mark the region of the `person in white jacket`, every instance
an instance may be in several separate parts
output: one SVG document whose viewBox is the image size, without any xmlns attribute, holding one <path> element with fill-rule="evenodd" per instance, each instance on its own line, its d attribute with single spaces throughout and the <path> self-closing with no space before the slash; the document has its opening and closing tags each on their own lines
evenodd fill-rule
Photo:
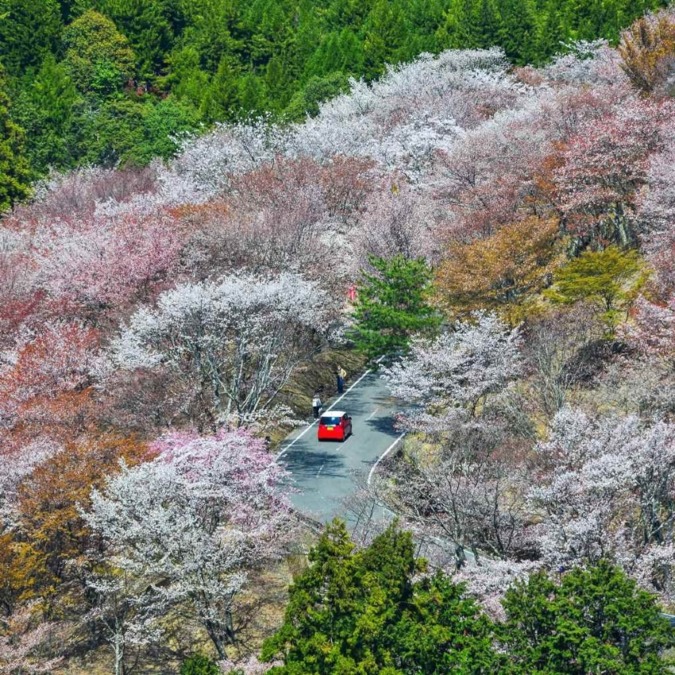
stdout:
<svg viewBox="0 0 675 675">
<path fill-rule="evenodd" d="M 312 404 L 314 419 L 318 419 L 321 407 L 322 407 L 322 403 L 318 392 L 316 392 L 312 400 Z"/>
</svg>

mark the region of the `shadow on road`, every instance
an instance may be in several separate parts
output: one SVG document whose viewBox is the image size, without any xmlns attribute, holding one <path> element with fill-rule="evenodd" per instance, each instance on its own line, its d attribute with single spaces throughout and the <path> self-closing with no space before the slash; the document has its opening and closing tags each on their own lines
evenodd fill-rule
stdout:
<svg viewBox="0 0 675 675">
<path fill-rule="evenodd" d="M 366 421 L 365 424 L 372 430 L 385 435 L 395 438 L 399 435 L 394 426 L 396 421 L 393 415 L 379 417 Z"/>
<path fill-rule="evenodd" d="M 303 448 L 302 452 L 290 453 L 280 463 L 297 479 L 304 479 L 313 477 L 320 473 L 320 475 L 333 476 L 342 476 L 346 475 L 345 471 L 344 460 L 340 457 L 338 453 L 324 452 L 316 452 Z"/>
</svg>

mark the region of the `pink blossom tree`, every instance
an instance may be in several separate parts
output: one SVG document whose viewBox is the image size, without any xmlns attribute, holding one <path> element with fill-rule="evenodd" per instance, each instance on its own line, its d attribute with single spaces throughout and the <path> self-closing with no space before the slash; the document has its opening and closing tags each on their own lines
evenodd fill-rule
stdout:
<svg viewBox="0 0 675 675">
<path fill-rule="evenodd" d="M 35 335 L 27 335 L 14 351 L 0 381 L 0 418 L 5 429 L 10 429 L 20 426 L 23 430 L 32 427 L 37 431 L 49 427 L 60 427 L 63 432 L 72 432 L 77 428 L 80 403 L 84 404 L 91 393 L 92 373 L 96 363 L 100 335 L 97 331 L 74 323 L 50 323 L 43 326 L 41 332 Z"/>
<path fill-rule="evenodd" d="M 0 617 L 0 673 L 9 675 L 13 673 L 50 673 L 62 662 L 61 658 L 48 656 L 49 650 L 48 645 L 62 637 L 64 626 L 54 622 L 46 621 L 36 622 L 35 604 L 27 604 L 7 617 Z"/>
<path fill-rule="evenodd" d="M 622 336 L 635 345 L 645 354 L 672 358 L 675 353 L 675 296 L 671 297 L 666 303 L 651 302 L 640 295 L 634 304 L 632 311 L 631 322 L 623 326 L 621 330 Z"/>
<path fill-rule="evenodd" d="M 37 274 L 40 285 L 55 301 L 74 306 L 74 311 L 81 307 L 90 314 L 109 307 L 117 307 L 147 292 L 148 286 L 157 281 L 176 259 L 185 239 L 174 220 L 168 213 L 159 212 L 151 216 L 124 214 L 111 217 L 95 214 L 83 219 L 54 220 L 40 228 L 33 238 L 34 259 L 38 268 Z"/>
<path fill-rule="evenodd" d="M 555 171 L 555 180 L 558 191 L 558 203 L 565 220 L 565 228 L 584 244 L 618 243 L 623 245 L 636 242 L 641 232 L 635 217 L 638 190 L 646 183 L 649 157 L 662 143 L 661 124 L 673 114 L 671 103 L 658 104 L 634 97 L 623 102 L 602 118 L 584 123 L 575 135 L 568 139 L 562 155 L 563 165 Z"/>
</svg>

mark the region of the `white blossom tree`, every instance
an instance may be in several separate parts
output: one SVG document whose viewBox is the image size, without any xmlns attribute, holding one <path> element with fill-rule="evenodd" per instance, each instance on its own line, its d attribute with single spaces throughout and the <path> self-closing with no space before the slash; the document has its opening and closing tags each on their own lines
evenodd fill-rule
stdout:
<svg viewBox="0 0 675 675">
<path fill-rule="evenodd" d="M 411 429 L 443 431 L 457 421 L 464 421 L 478 415 L 488 396 L 501 391 L 522 372 L 522 361 L 519 350 L 520 340 L 518 329 L 511 329 L 494 314 L 479 312 L 474 315 L 474 321 L 458 322 L 454 328 L 433 341 L 419 340 L 412 343 L 409 355 L 385 370 L 384 377 L 395 397 L 413 406 L 403 417 L 403 425 Z"/>
<path fill-rule="evenodd" d="M 662 421 L 645 422 L 634 416 L 616 418 L 609 416 L 595 419 L 576 409 L 564 408 L 555 418 L 550 438 L 538 446 L 542 469 L 529 493 L 530 508 L 542 518 L 537 539 L 544 560 L 551 567 L 573 565 L 606 557 L 613 557 L 628 569 L 645 567 L 645 554 L 662 564 L 661 547 L 673 547 L 675 531 L 675 425 Z M 655 570 L 650 581 L 655 589 L 668 595 L 674 590 L 663 582 L 663 574 Z"/>
<path fill-rule="evenodd" d="M 92 491 L 92 509 L 83 515 L 88 525 L 104 540 L 107 562 L 134 580 L 135 588 L 131 594 L 121 587 L 119 574 L 102 579 L 95 576 L 90 586 L 102 596 L 100 605 L 111 627 L 109 631 L 113 647 L 122 639 L 119 633 L 146 638 L 154 609 L 191 605 L 197 620 L 209 635 L 221 659 L 226 658 L 225 647 L 235 640 L 234 608 L 237 595 L 245 585 L 248 571 L 277 559 L 285 551 L 293 532 L 287 496 L 280 485 L 284 472 L 265 449 L 264 442 L 243 431 L 221 432 L 213 436 L 201 437 L 193 433 L 177 433 L 164 437 L 153 445 L 159 456 L 152 461 L 126 469 L 109 481 L 104 492 Z M 122 627 L 127 616 L 131 622 Z"/>
<path fill-rule="evenodd" d="M 88 562 L 96 564 L 83 571 L 83 578 L 88 594 L 93 600 L 93 607 L 84 616 L 84 621 L 87 625 L 96 627 L 113 652 L 113 669 L 115 675 L 125 675 L 130 654 L 134 650 L 158 643 L 164 635 L 159 622 L 169 608 L 163 596 L 143 577 L 134 577 L 126 572 L 115 567 L 102 554 Z"/>
<path fill-rule="evenodd" d="M 525 546 L 522 534 L 526 514 L 521 496 L 525 481 L 522 462 L 513 460 L 519 453 L 518 443 L 507 432 L 502 421 L 485 407 L 488 396 L 501 393 L 522 370 L 519 333 L 490 313 L 476 313 L 473 322 L 458 322 L 454 328 L 434 340 L 413 342 L 410 353 L 385 371 L 384 375 L 394 396 L 410 405 L 400 417 L 401 426 L 408 431 L 421 432 L 432 441 L 432 448 L 417 440 L 407 443 L 402 459 L 393 463 L 389 473 L 382 476 L 377 487 L 381 498 L 425 536 L 438 537 L 454 548 L 456 567 L 463 568 L 467 557 L 464 549 L 471 549 L 475 557 L 484 554 L 506 559 Z"/>
<path fill-rule="evenodd" d="M 192 383 L 199 412 L 211 422 L 225 422 L 238 425 L 244 424 L 259 411 L 268 410 L 298 364 L 312 354 L 329 330 L 329 318 L 339 307 L 333 306 L 318 285 L 295 274 L 284 273 L 274 278 L 267 279 L 245 274 L 228 276 L 217 282 L 186 283 L 159 296 L 156 309 L 141 308 L 131 318 L 129 324 L 112 346 L 113 362 L 126 369 L 168 368 Z"/>
<path fill-rule="evenodd" d="M 520 555 L 531 546 L 526 537 L 525 529 L 528 513 L 522 496 L 528 484 L 524 461 L 517 461 L 518 449 L 499 428 L 484 426 L 466 426 L 447 433 L 430 449 L 429 445 L 414 441 L 407 443 L 403 457 L 379 474 L 375 488 L 377 496 L 417 532 L 421 540 L 429 539 L 443 541 L 454 554 L 454 565 L 461 570 L 467 562 L 467 550 L 471 550 L 474 561 L 487 558 L 509 560 Z"/>
</svg>

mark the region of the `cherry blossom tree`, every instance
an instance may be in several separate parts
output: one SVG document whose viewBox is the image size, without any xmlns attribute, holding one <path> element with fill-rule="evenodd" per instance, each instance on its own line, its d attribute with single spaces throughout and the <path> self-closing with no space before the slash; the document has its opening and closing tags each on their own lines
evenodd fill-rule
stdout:
<svg viewBox="0 0 675 675">
<path fill-rule="evenodd" d="M 432 181 L 440 202 L 451 210 L 451 216 L 447 226 L 452 237 L 467 240 L 492 235 L 498 227 L 514 221 L 514 212 L 526 215 L 548 215 L 546 211 L 533 208 L 543 198 L 535 178 L 553 149 L 555 137 L 543 122 L 543 116 L 537 99 L 529 104 L 500 112 L 476 128 L 467 130 L 450 149 L 442 152 Z"/>
<path fill-rule="evenodd" d="M 33 470 L 64 449 L 62 445 L 48 436 L 39 436 L 31 441 L 25 442 L 13 442 L 5 436 L 3 450 L 0 454 L 0 520 L 3 528 L 8 528 L 15 524 L 16 515 L 15 510 L 17 494 L 17 489 L 23 479 L 31 474 Z"/>
<path fill-rule="evenodd" d="M 662 141 L 660 125 L 673 114 L 671 103 L 658 104 L 635 97 L 618 106 L 607 116 L 581 125 L 577 134 L 567 140 L 567 146 L 562 155 L 563 165 L 555 171 L 559 207 L 564 215 L 566 229 L 583 243 L 599 244 L 615 242 L 624 245 L 636 242 L 640 232 L 635 216 L 638 190 L 646 183 L 649 155 L 658 149 Z"/>
<path fill-rule="evenodd" d="M 500 392 L 522 372 L 522 361 L 519 350 L 520 340 L 518 329 L 511 329 L 493 313 L 477 312 L 473 321 L 458 322 L 453 329 L 443 334 L 434 341 L 413 341 L 410 354 L 384 371 L 384 377 L 395 397 L 415 407 L 416 411 L 407 413 L 402 420 L 405 428 L 427 430 L 436 429 L 440 431 L 452 424 L 477 416 L 489 395 Z"/>
<path fill-rule="evenodd" d="M 63 632 L 63 626 L 55 622 L 43 621 L 36 625 L 34 603 L 26 605 L 8 617 L 0 617 L 0 673 L 10 675 L 14 673 L 51 673 L 63 660 L 59 657 L 45 656 L 47 642 L 51 643 L 58 639 Z"/>
<path fill-rule="evenodd" d="M 673 496 L 675 492 L 675 426 L 663 421 L 645 422 L 634 416 L 592 418 L 578 410 L 565 408 L 555 418 L 550 438 L 538 446 L 543 471 L 537 478 L 537 484 L 528 491 L 531 508 L 541 516 L 538 541 L 544 561 L 551 567 L 573 565 L 606 557 L 614 558 L 630 571 L 647 552 L 660 565 L 664 557 L 655 554 L 658 547 L 672 547 L 675 519 Z M 652 587 L 668 596 L 673 592 L 669 573 L 666 584 L 661 571 L 653 569 Z"/>
<path fill-rule="evenodd" d="M 323 104 L 318 115 L 295 127 L 287 145 L 289 153 L 310 156 L 320 159 L 337 155 L 368 156 L 387 168 L 400 171 L 411 181 L 417 182 L 433 163 L 435 154 L 440 150 L 448 150 L 462 129 L 474 126 L 496 111 L 511 107 L 529 94 L 529 88 L 508 74 L 503 53 L 500 49 L 448 51 L 436 56 L 425 54 L 411 63 L 389 68 L 380 80 L 370 85 L 362 81 L 352 81 L 350 91 Z"/>
<path fill-rule="evenodd" d="M 352 236 L 354 248 L 354 265 L 362 269 L 368 267 L 369 256 L 388 259 L 401 255 L 410 260 L 423 258 L 430 262 L 437 259 L 439 246 L 435 239 L 435 231 L 436 220 L 433 201 L 430 195 L 421 189 L 414 189 L 406 183 L 399 183 L 394 175 L 391 183 L 379 193 L 373 194 L 367 201 L 368 206 L 364 213 L 360 215 Z"/>
<path fill-rule="evenodd" d="M 91 556 L 89 563 L 96 562 L 96 566 L 80 571 L 93 606 L 84 616 L 84 623 L 100 632 L 103 639 L 111 648 L 113 655 L 113 669 L 115 675 L 124 675 L 128 670 L 127 664 L 134 649 L 138 650 L 151 645 L 157 645 L 163 636 L 160 620 L 166 614 L 168 607 L 164 595 L 148 584 L 147 578 L 132 576 L 114 567 L 102 556 Z"/>
<path fill-rule="evenodd" d="M 488 397 L 503 392 L 512 380 L 522 372 L 519 332 L 511 329 L 493 314 L 475 313 L 473 322 L 458 322 L 455 328 L 433 341 L 413 341 L 409 355 L 383 372 L 393 395 L 410 406 L 399 418 L 400 425 L 408 431 L 423 432 L 421 439 L 408 441 L 402 458 L 392 464 L 389 473 L 379 477 L 376 489 L 379 497 L 427 538 L 440 538 L 454 550 L 455 565 L 460 570 L 467 562 L 466 549 L 472 549 L 474 558 L 484 555 L 506 559 L 528 546 L 523 535 L 527 515 L 522 497 L 525 484 L 522 441 L 511 436 L 503 419 L 487 405 Z M 425 438 L 432 444 L 419 443 Z"/>
<path fill-rule="evenodd" d="M 19 427 L 26 432 L 39 432 L 47 428 L 58 433 L 72 434 L 85 422 L 82 416 L 91 396 L 92 372 L 95 368 L 100 334 L 96 330 L 72 323 L 46 323 L 38 334 L 24 336 L 22 342 L 15 349 L 0 381 L 0 427 L 9 430 Z"/>
<path fill-rule="evenodd" d="M 34 316 L 38 315 L 44 296 L 36 284 L 35 275 L 35 265 L 30 252 L 30 241 L 28 235 L 5 228 L 0 228 L 0 351 L 0 361 L 4 360 L 1 355 L 3 350 L 11 350 L 18 332 L 27 327 L 32 327 Z"/>
<path fill-rule="evenodd" d="M 621 67 L 621 59 L 615 50 L 609 47 L 607 40 L 600 39 L 592 41 L 581 40 L 572 42 L 566 45 L 565 53 L 555 56 L 550 63 L 540 71 L 543 76 L 553 83 L 558 84 L 576 85 L 584 88 L 590 85 L 596 88 L 608 85 L 614 87 L 618 85 L 623 88 L 628 85 L 628 81 Z"/>
<path fill-rule="evenodd" d="M 657 302 L 651 302 L 640 295 L 632 308 L 632 322 L 622 327 L 622 336 L 634 344 L 643 352 L 647 354 L 672 358 L 675 353 L 675 296 L 670 298 L 668 302 L 661 304 Z"/>
<path fill-rule="evenodd" d="M 175 222 L 168 214 L 160 212 L 152 216 L 142 217 L 127 214 L 110 217 L 96 214 L 84 219 L 55 220 L 42 227 L 34 236 L 33 245 L 39 283 L 53 298 L 94 310 L 120 305 L 131 299 L 165 272 L 176 259 L 183 243 L 183 237 Z"/>
<path fill-rule="evenodd" d="M 135 202 L 140 196 L 150 202 L 157 190 L 156 173 L 153 168 L 139 169 L 107 169 L 99 167 L 87 167 L 63 174 L 54 174 L 36 186 L 34 198 L 31 202 L 17 207 L 6 219 L 7 226 L 18 231 L 29 230 L 34 231 L 54 221 L 68 221 L 72 219 L 87 220 L 94 216 L 103 206 L 120 205 L 131 202 Z"/>
<path fill-rule="evenodd" d="M 264 116 L 248 123 L 220 124 L 210 133 L 183 141 L 181 152 L 170 165 L 158 167 L 158 180 L 162 197 L 167 205 L 201 204 L 224 193 L 229 187 L 231 178 L 252 171 L 273 159 L 283 152 L 287 142 L 287 132 L 272 123 Z"/>
<path fill-rule="evenodd" d="M 171 607 L 185 603 L 192 606 L 198 621 L 209 635 L 221 659 L 226 659 L 225 647 L 235 639 L 235 600 L 245 585 L 248 570 L 259 567 L 281 556 L 292 534 L 288 498 L 280 485 L 285 473 L 266 451 L 264 442 L 243 431 L 221 431 L 213 436 L 201 437 L 194 433 L 175 433 L 159 439 L 154 445 L 158 458 L 133 468 L 123 468 L 122 473 L 109 481 L 105 490 L 92 492 L 92 509 L 83 515 L 88 525 L 103 538 L 107 546 L 107 558 L 112 565 L 133 578 L 145 580 L 145 595 L 133 601 L 138 605 Z M 99 592 L 105 596 L 109 591 L 102 585 Z M 108 589 L 112 595 L 120 592 L 116 587 Z"/>
<path fill-rule="evenodd" d="M 378 475 L 377 496 L 416 530 L 421 539 L 435 539 L 445 542 L 454 553 L 454 566 L 461 570 L 467 563 L 467 550 L 471 551 L 474 564 L 484 556 L 504 560 L 520 557 L 533 545 L 528 541 L 525 526 L 528 516 L 522 496 L 527 484 L 527 475 L 520 444 L 512 441 L 496 419 L 482 427 L 468 426 L 447 431 L 440 440 L 437 436 L 433 451 L 423 444 L 413 441 L 407 442 L 403 457 L 392 465 L 387 473 Z"/>
<path fill-rule="evenodd" d="M 651 156 L 647 169 L 647 184 L 640 202 L 640 216 L 645 222 L 647 231 L 657 236 L 662 236 L 673 230 L 672 222 L 675 217 L 675 189 L 673 185 L 675 154 L 675 142 L 671 137 L 662 151 Z M 652 244 L 658 244 L 658 240 Z"/>
<path fill-rule="evenodd" d="M 269 279 L 249 275 L 233 275 L 214 282 L 181 285 L 159 296 L 156 309 L 140 308 L 113 345 L 112 361 L 125 369 L 151 369 L 164 366 L 193 383 L 198 416 L 206 416 L 207 420 L 243 424 L 258 411 L 269 409 L 299 363 L 311 355 L 327 331 L 332 312 L 328 298 L 315 283 L 293 274 L 286 273 Z"/>
<path fill-rule="evenodd" d="M 227 198 L 189 209 L 183 218 L 186 228 L 195 232 L 188 245 L 185 257 L 197 277 L 208 277 L 216 270 L 246 269 L 255 273 L 294 271 L 335 286 L 349 266 L 350 233 L 374 188 L 380 184 L 371 161 L 352 158 L 336 158 L 321 165 L 305 157 L 296 159 L 280 158 L 242 176 L 233 177 Z M 345 255 L 334 256 L 337 246 Z M 326 258 L 332 258 L 335 264 L 325 265 Z"/>
</svg>

